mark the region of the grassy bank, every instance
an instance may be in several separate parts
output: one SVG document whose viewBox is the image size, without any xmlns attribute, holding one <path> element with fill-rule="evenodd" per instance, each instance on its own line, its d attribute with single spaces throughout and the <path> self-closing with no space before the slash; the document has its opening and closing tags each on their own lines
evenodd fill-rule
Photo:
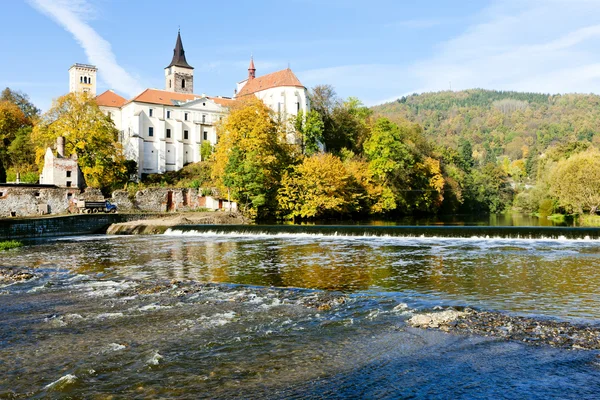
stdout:
<svg viewBox="0 0 600 400">
<path fill-rule="evenodd" d="M 593 215 L 583 214 L 585 215 L 580 215 L 577 220 L 577 222 L 579 226 L 592 227 L 596 227 L 600 226 L 600 215 Z"/>
<path fill-rule="evenodd" d="M 23 246 L 23 243 L 19 241 L 11 240 L 7 241 L 0 241 L 0 251 L 2 251 L 20 247 Z"/>
</svg>

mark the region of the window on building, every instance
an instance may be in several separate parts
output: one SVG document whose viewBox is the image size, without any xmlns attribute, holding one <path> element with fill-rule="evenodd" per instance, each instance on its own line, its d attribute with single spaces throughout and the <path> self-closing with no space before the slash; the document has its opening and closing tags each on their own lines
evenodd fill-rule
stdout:
<svg viewBox="0 0 600 400">
<path fill-rule="evenodd" d="M 297 112 L 301 111 L 300 110 L 300 102 L 295 103 L 297 104 Z"/>
<path fill-rule="evenodd" d="M 92 77 L 88 78 L 88 83 L 91 84 L 92 82 L 92 78 L 90 78 Z"/>
<path fill-rule="evenodd" d="M 166 138 L 171 138 L 171 130 L 172 129 L 168 128 L 166 130 Z"/>
<path fill-rule="evenodd" d="M 172 111 L 168 110 L 166 112 L 166 118 L 169 118 L 167 119 L 171 118 L 171 112 Z"/>
<path fill-rule="evenodd" d="M 184 120 L 187 121 L 188 119 L 188 113 L 184 113 Z"/>
<path fill-rule="evenodd" d="M 153 110 L 151 107 L 149 110 L 149 117 L 153 117 Z"/>
<path fill-rule="evenodd" d="M 83 83 L 83 77 L 80 76 L 80 83 Z"/>
<path fill-rule="evenodd" d="M 184 88 L 185 88 L 185 83 L 186 85 L 185 79 L 182 79 L 182 83 L 181 87 Z"/>
<path fill-rule="evenodd" d="M 206 114 L 203 114 L 202 117 L 202 122 L 205 123 L 206 121 Z"/>
<path fill-rule="evenodd" d="M 149 127 L 148 135 L 151 137 L 153 136 L 154 131 L 153 127 Z"/>
<path fill-rule="evenodd" d="M 169 80 L 169 88 L 173 87 L 172 86 L 172 82 L 173 81 Z"/>
<path fill-rule="evenodd" d="M 70 181 L 66 181 L 66 185 L 67 187 L 71 187 L 72 186 L 72 182 Z"/>
<path fill-rule="evenodd" d="M 207 137 L 208 137 L 208 133 L 209 132 L 205 131 L 203 133 L 203 140 L 208 140 Z"/>
<path fill-rule="evenodd" d="M 84 77 L 83 82 L 85 84 L 87 84 L 87 77 Z"/>
<path fill-rule="evenodd" d="M 184 130 L 184 139 L 187 140 L 189 135 L 188 132 L 188 130 Z"/>
<path fill-rule="evenodd" d="M 71 177 L 71 171 L 66 171 L 66 177 L 69 178 Z"/>
<path fill-rule="evenodd" d="M 206 106 L 206 103 L 203 103 L 203 106 Z"/>
</svg>

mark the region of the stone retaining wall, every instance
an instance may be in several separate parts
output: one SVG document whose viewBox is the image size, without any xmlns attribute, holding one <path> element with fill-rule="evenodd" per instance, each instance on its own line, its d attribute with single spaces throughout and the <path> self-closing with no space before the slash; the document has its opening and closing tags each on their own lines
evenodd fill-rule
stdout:
<svg viewBox="0 0 600 400">
<path fill-rule="evenodd" d="M 204 208 L 215 210 L 222 208 L 228 209 L 228 202 L 224 200 L 220 200 L 216 199 L 212 196 L 203 196 L 202 189 L 184 188 L 148 188 L 139 191 L 132 197 L 126 190 L 118 190 L 113 193 L 113 201 L 118 207 L 120 211 L 166 212 L 173 211 L 192 211 Z M 231 203 L 233 211 L 237 209 L 235 203 Z"/>
<path fill-rule="evenodd" d="M 111 224 L 157 217 L 156 213 L 143 215 L 135 214 L 79 214 L 77 215 L 55 217 L 33 218 L 28 219 L 20 218 L 0 219 L 0 240 L 36 238 L 62 236 L 83 235 L 87 234 L 104 233 Z"/>
<path fill-rule="evenodd" d="M 0 185 L 0 217 L 21 217 L 52 214 L 77 214 L 79 211 L 76 204 L 78 200 L 101 201 L 105 199 L 99 189 L 88 188 L 83 192 L 76 188 L 66 188 L 35 186 Z M 228 201 L 218 199 L 213 196 L 205 196 L 202 189 L 186 188 L 148 188 L 137 191 L 133 197 L 125 190 L 118 190 L 113 193 L 112 202 L 117 205 L 119 212 L 144 212 L 157 213 L 175 211 L 193 211 L 205 208 L 210 210 L 229 209 Z M 231 209 L 236 210 L 236 205 L 233 201 Z"/>
<path fill-rule="evenodd" d="M 18 217 L 51 214 L 77 213 L 78 211 L 76 204 L 76 200 L 103 200 L 102 193 L 97 189 L 90 188 L 83 192 L 76 188 L 40 187 L 20 187 L 13 185 L 0 186 L 0 217 Z"/>
</svg>

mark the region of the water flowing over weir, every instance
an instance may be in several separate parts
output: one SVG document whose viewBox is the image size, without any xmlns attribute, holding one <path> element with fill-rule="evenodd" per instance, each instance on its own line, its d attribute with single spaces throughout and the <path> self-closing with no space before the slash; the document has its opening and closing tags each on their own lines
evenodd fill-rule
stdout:
<svg viewBox="0 0 600 400">
<path fill-rule="evenodd" d="M 369 237 L 395 237 L 470 238 L 538 239 L 544 240 L 553 239 L 586 240 L 600 240 L 600 228 L 533 227 L 500 227 L 478 226 L 362 226 L 340 225 L 324 225 L 318 226 L 302 225 L 221 225 L 217 227 L 213 225 L 180 225 L 167 230 L 166 234 L 179 234 L 213 233 L 239 235 L 273 235 L 298 234 L 328 236 Z"/>
<path fill-rule="evenodd" d="M 163 235 L 145 236 L 97 235 L 51 239 L 0 254 L 0 398 L 201 398 L 288 398 L 331 399 L 344 398 L 421 399 L 472 398 L 598 398 L 600 393 L 600 350 L 578 346 L 600 327 L 600 243 L 597 229 L 537 228 L 341 226 L 212 226 L 176 226 Z M 476 330 L 444 331 L 414 327 L 409 320 L 441 311 L 462 310 L 470 307 L 480 310 Z M 543 335 L 556 335 L 556 341 L 543 339 Z"/>
</svg>

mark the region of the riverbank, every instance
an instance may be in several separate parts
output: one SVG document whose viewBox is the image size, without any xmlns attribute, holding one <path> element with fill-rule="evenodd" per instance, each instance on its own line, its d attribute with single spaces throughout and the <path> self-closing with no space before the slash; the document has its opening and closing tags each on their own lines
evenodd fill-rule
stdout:
<svg viewBox="0 0 600 400">
<path fill-rule="evenodd" d="M 109 226 L 106 233 L 110 235 L 133 235 L 156 234 L 162 234 L 168 229 L 174 226 L 187 225 L 246 225 L 250 221 L 237 212 L 187 212 L 185 213 L 179 213 L 172 215 L 164 215 L 156 218 L 152 218 L 141 220 L 134 220 L 120 223 L 116 223 Z"/>
</svg>

